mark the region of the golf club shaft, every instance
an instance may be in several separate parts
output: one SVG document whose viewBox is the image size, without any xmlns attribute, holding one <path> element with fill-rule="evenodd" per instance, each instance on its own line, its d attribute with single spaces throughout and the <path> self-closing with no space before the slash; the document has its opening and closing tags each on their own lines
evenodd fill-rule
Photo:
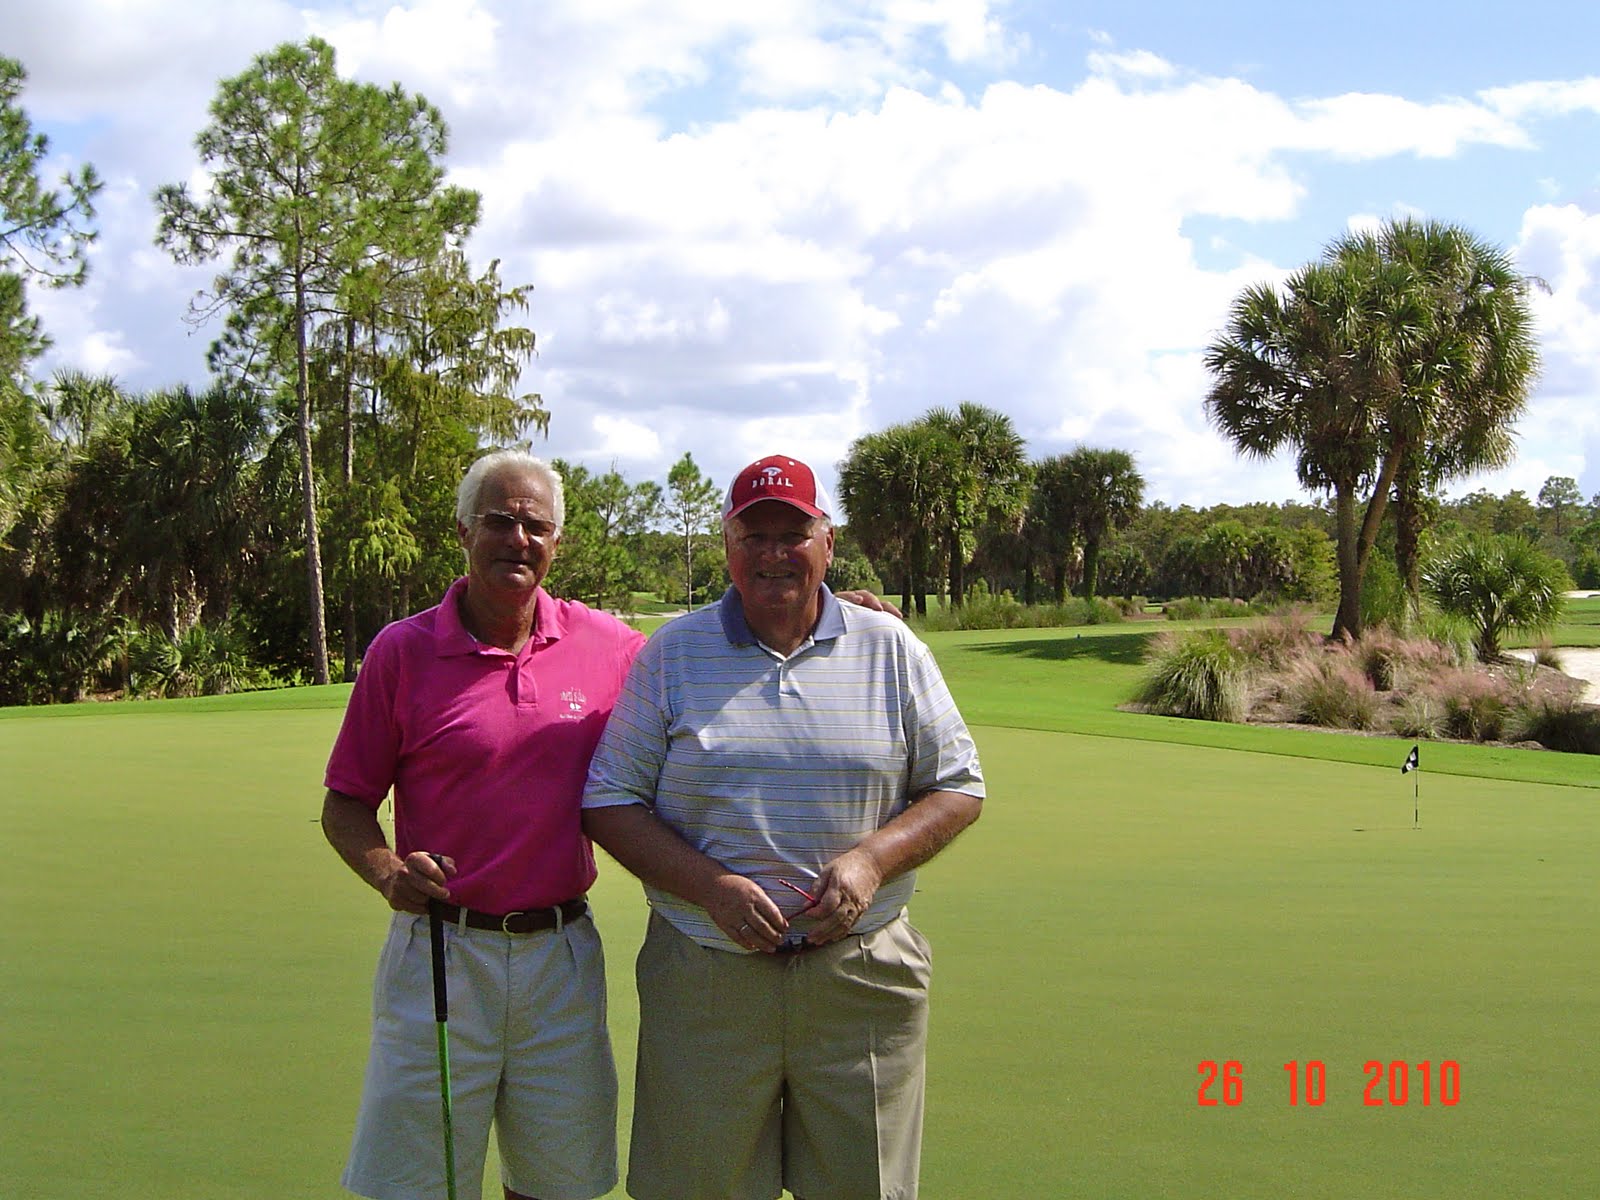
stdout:
<svg viewBox="0 0 1600 1200">
<path fill-rule="evenodd" d="M 453 1142 L 453 1120 L 448 1041 L 448 992 L 446 979 L 443 923 L 438 901 L 430 899 L 428 903 L 429 926 L 439 1066 L 446 1181 L 448 1200 L 457 1200 Z M 438 864 L 438 856 L 432 856 Z"/>
</svg>

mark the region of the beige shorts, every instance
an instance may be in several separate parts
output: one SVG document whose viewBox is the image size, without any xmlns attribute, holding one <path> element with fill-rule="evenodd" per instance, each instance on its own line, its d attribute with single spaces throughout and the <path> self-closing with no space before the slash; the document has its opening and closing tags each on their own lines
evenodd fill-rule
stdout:
<svg viewBox="0 0 1600 1200">
<path fill-rule="evenodd" d="M 636 965 L 641 1017 L 628 1192 L 639 1200 L 773 1200 L 784 1187 L 801 1200 L 912 1200 L 917 1193 L 922 1123 L 929 958 L 927 943 L 903 915 L 882 929 L 794 955 L 738 954 L 702 947 L 654 913 Z"/>
<path fill-rule="evenodd" d="M 607 1029 L 603 955 L 594 922 L 585 916 L 558 930 L 519 935 L 444 926 L 456 1178 L 460 1197 L 479 1197 L 490 1128 L 495 1127 L 504 1187 L 544 1200 L 590 1200 L 611 1190 L 616 1184 L 616 1076 Z M 356 1194 L 386 1200 L 434 1200 L 445 1195 L 442 1108 L 427 917 L 395 914 L 380 958 L 375 985 L 372 1045 L 352 1151 L 341 1183 Z"/>
</svg>

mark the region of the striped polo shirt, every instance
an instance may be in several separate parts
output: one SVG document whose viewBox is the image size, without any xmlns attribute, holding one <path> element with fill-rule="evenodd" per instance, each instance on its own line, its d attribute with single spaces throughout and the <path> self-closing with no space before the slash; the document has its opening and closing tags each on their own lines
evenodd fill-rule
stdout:
<svg viewBox="0 0 1600 1200">
<path fill-rule="evenodd" d="M 928 648 L 898 618 L 839 602 L 824 586 L 820 619 L 811 636 L 787 658 L 757 641 L 747 624 L 737 591 L 730 588 L 719 603 L 672 621 L 655 635 L 635 660 L 592 761 L 583 801 L 586 808 L 643 802 L 699 851 L 758 883 L 789 918 L 807 903 L 779 883 L 781 879 L 809 891 L 822 867 L 905 809 L 913 798 L 934 789 L 984 796 L 977 750 Z M 744 953 L 698 906 L 646 883 L 650 905 L 683 933 L 708 947 Z M 868 933 L 900 915 L 915 887 L 914 871 L 885 883 L 853 929 Z"/>
</svg>

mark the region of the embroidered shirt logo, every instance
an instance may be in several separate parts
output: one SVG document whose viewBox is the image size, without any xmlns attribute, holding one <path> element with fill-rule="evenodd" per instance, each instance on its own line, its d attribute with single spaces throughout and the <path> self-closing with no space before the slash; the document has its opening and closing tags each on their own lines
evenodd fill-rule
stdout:
<svg viewBox="0 0 1600 1200">
<path fill-rule="evenodd" d="M 560 719 L 571 720 L 580 720 L 586 712 L 588 703 L 587 698 L 581 689 L 574 687 L 560 691 Z"/>
</svg>

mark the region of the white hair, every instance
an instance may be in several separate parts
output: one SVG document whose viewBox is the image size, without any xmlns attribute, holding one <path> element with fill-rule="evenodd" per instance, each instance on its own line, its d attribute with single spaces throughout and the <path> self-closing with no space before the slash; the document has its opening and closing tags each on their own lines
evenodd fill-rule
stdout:
<svg viewBox="0 0 1600 1200">
<path fill-rule="evenodd" d="M 559 472 L 539 458 L 521 450 L 502 449 L 489 452 L 472 463 L 459 485 L 456 508 L 456 519 L 461 526 L 469 526 L 478 513 L 479 498 L 485 481 L 493 475 L 512 470 L 530 473 L 544 480 L 551 492 L 553 518 L 558 535 L 564 526 L 565 509 L 563 480 Z"/>
</svg>

